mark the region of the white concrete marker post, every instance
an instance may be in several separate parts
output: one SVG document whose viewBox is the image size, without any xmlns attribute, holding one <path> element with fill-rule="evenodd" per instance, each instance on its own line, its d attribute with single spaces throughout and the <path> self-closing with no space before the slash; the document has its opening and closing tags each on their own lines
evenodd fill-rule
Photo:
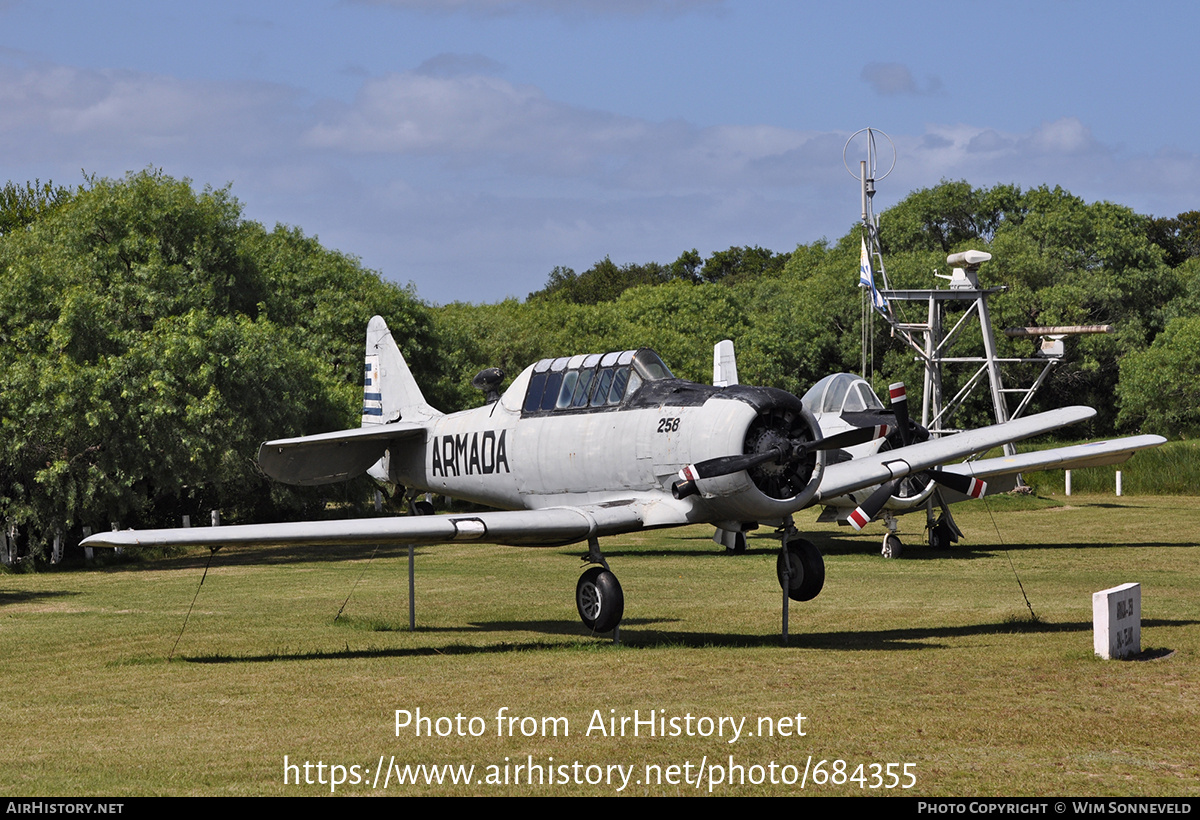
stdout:
<svg viewBox="0 0 1200 820">
<path fill-rule="evenodd" d="M 1103 659 L 1123 658 L 1140 653 L 1141 591 L 1138 583 L 1129 583 L 1093 593 L 1094 652 Z"/>
</svg>

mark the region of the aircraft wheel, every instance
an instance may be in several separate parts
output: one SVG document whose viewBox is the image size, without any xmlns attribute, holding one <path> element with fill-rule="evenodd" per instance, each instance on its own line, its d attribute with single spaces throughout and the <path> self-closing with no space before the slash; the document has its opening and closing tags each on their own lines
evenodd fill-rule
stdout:
<svg viewBox="0 0 1200 820">
<path fill-rule="evenodd" d="M 804 539 L 789 540 L 786 560 L 789 562 L 790 577 L 786 588 L 784 578 L 785 554 L 781 551 L 777 560 L 777 575 L 781 588 L 787 589 L 789 599 L 800 601 L 807 601 L 816 597 L 823 587 L 825 576 L 825 569 L 822 556 L 814 544 Z"/>
<path fill-rule="evenodd" d="M 623 615 L 624 602 L 622 589 L 614 574 L 600 567 L 593 567 L 582 574 L 577 584 L 576 595 L 577 610 L 583 623 L 590 631 L 602 633 L 612 631 L 619 623 Z"/>
<path fill-rule="evenodd" d="M 881 553 L 884 558 L 893 559 L 899 558 L 902 554 L 903 546 L 901 541 L 898 536 L 889 533 L 884 536 Z"/>
<path fill-rule="evenodd" d="M 727 552 L 736 553 L 744 553 L 747 549 L 747 542 L 745 533 L 741 532 L 735 533 L 732 547 L 727 548 Z"/>
<path fill-rule="evenodd" d="M 929 529 L 928 534 L 929 545 L 932 549 L 943 550 L 951 548 L 953 540 L 951 536 L 951 531 L 949 526 L 943 522 L 939 522 Z"/>
<path fill-rule="evenodd" d="M 430 502 L 422 500 L 414 503 L 413 508 L 416 515 L 431 515 L 435 514 L 435 510 L 433 506 Z"/>
</svg>

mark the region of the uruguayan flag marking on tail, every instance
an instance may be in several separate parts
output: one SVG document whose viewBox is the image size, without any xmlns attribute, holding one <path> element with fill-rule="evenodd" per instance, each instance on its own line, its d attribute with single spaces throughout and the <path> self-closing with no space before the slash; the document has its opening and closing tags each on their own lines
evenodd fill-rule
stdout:
<svg viewBox="0 0 1200 820">
<path fill-rule="evenodd" d="M 367 355 L 365 360 L 363 416 L 362 420 L 363 424 L 382 422 L 383 407 L 382 396 L 379 386 L 379 355 Z"/>
</svg>

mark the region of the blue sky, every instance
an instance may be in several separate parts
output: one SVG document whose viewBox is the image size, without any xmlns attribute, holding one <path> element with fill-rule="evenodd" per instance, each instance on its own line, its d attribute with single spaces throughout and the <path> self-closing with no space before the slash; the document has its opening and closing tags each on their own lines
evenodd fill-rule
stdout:
<svg viewBox="0 0 1200 820">
<path fill-rule="evenodd" d="M 849 134 L 868 125 L 889 132 L 900 151 L 896 171 L 879 185 L 879 209 L 946 177 L 974 184 L 1059 185 L 1088 200 L 1111 200 L 1157 216 L 1195 209 L 1200 178 L 1200 106 L 1196 106 L 1194 45 L 1200 6 L 1184 3 L 1039 2 L 1035 3 L 915 2 L 824 4 L 743 0 L 311 0 L 185 3 L 142 0 L 0 0 L 0 178 L 77 184 L 82 171 L 112 177 L 151 166 L 214 188 L 230 184 L 250 220 L 295 225 L 434 302 L 492 301 L 538 289 L 556 264 L 583 270 L 607 255 L 617 262 L 670 261 L 692 247 L 705 254 L 737 244 L 784 250 L 825 237 L 838 239 L 858 220 L 858 188 L 842 166 L 842 148 Z"/>
</svg>

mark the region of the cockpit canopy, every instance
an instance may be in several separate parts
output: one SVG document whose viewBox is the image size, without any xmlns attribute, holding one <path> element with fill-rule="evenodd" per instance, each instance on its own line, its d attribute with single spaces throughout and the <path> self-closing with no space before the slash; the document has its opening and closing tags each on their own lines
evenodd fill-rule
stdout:
<svg viewBox="0 0 1200 820">
<path fill-rule="evenodd" d="M 648 347 L 637 350 L 616 351 L 604 354 L 585 354 L 569 357 L 542 359 L 534 365 L 523 405 L 523 413 L 595 409 L 619 406 L 627 396 L 632 396 L 644 382 L 675 378 L 657 353 Z"/>
<path fill-rule="evenodd" d="M 825 377 L 810 388 L 801 399 L 806 409 L 815 414 L 826 414 L 839 415 L 845 412 L 856 412 L 872 409 L 883 409 L 883 405 L 870 386 L 863 378 L 850 373 L 838 373 Z"/>
</svg>

